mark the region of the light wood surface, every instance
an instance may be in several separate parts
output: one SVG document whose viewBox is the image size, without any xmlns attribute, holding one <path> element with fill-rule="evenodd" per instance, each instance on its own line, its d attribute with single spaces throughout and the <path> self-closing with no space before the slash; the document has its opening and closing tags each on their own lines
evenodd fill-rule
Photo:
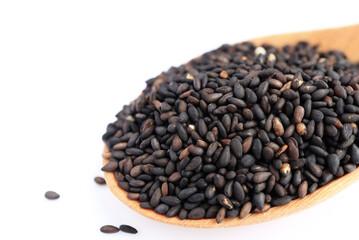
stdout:
<svg viewBox="0 0 359 240">
<path fill-rule="evenodd" d="M 358 180 L 359 176 L 359 167 L 351 173 L 347 174 L 316 190 L 314 193 L 310 194 L 303 199 L 297 199 L 284 206 L 274 207 L 265 212 L 257 214 L 251 214 L 244 219 L 235 218 L 231 219 L 227 218 L 220 224 L 216 223 L 215 219 L 191 220 L 180 220 L 178 217 L 168 218 L 151 210 L 144 209 L 139 206 L 140 202 L 127 199 L 127 192 L 118 187 L 116 178 L 113 173 L 104 173 L 107 184 L 114 195 L 129 207 L 142 215 L 157 221 L 186 227 L 203 228 L 222 228 L 256 224 L 272 220 L 298 212 L 316 205 L 328 199 L 349 185 Z M 343 51 L 350 60 L 354 62 L 359 62 L 359 25 L 356 25 L 347 27 L 298 33 L 278 35 L 249 40 L 256 44 L 268 43 L 278 47 L 288 44 L 294 44 L 299 41 L 303 40 L 313 44 L 319 44 L 319 50 L 324 51 L 334 49 Z M 103 164 L 107 163 L 109 159 L 103 158 Z M 106 147 L 103 152 L 109 152 Z"/>
<path fill-rule="evenodd" d="M 346 54 L 347 58 L 353 62 L 359 62 L 359 49 L 358 45 L 359 39 L 359 24 L 357 25 L 349 26 L 345 27 L 321 30 L 304 32 L 285 34 L 276 35 L 254 39 L 250 41 L 257 45 L 259 44 L 268 43 L 278 47 L 288 44 L 292 45 L 298 42 L 303 40 L 308 42 L 313 45 L 319 44 L 319 50 L 324 51 L 333 50 L 333 49 L 342 51 Z"/>
</svg>

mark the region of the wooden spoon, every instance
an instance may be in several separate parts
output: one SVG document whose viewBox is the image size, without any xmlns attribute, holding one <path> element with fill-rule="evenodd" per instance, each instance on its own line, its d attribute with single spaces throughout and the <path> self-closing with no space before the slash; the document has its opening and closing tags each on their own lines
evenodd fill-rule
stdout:
<svg viewBox="0 0 359 240">
<path fill-rule="evenodd" d="M 152 210 L 143 209 L 139 206 L 140 202 L 127 199 L 127 192 L 121 189 L 118 185 L 114 173 L 109 172 L 105 172 L 105 178 L 108 186 L 115 196 L 128 206 L 139 213 L 154 220 L 170 224 L 188 227 L 201 228 L 222 228 L 256 224 L 272 220 L 298 212 L 313 206 L 328 199 L 340 191 L 354 182 L 359 179 L 359 167 L 356 170 L 337 179 L 324 186 L 319 188 L 313 193 L 308 195 L 303 199 L 298 199 L 291 201 L 288 205 L 274 207 L 265 212 L 248 215 L 245 219 L 233 218 L 226 218 L 222 223 L 217 224 L 215 219 L 189 220 L 180 220 L 178 217 L 168 218 L 164 215 L 159 214 Z M 305 32 L 276 35 L 249 40 L 257 45 L 268 43 L 278 47 L 281 47 L 287 44 L 293 45 L 299 41 L 306 41 L 314 45 L 319 44 L 319 51 L 326 51 L 334 49 L 342 51 L 346 54 L 347 58 L 353 62 L 359 62 L 359 51 L 358 47 L 359 37 L 359 25 L 345 27 L 332 29 Z M 104 148 L 104 157 L 103 162 L 104 166 L 108 161 L 108 148 Z"/>
</svg>

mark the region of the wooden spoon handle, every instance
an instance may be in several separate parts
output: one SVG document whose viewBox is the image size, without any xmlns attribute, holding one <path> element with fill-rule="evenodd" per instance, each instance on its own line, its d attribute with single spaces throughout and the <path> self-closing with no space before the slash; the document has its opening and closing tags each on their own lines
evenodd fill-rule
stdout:
<svg viewBox="0 0 359 240">
<path fill-rule="evenodd" d="M 285 34 L 276 35 L 259 38 L 251 40 L 250 41 L 257 45 L 265 43 L 271 44 L 277 47 L 280 47 L 288 44 L 293 45 L 300 41 L 306 41 L 313 45 L 319 45 L 319 51 L 327 51 L 335 49 L 344 52 L 349 60 L 355 62 L 359 62 L 359 24 L 357 25 L 349 26 L 345 27 L 321 30 L 304 32 Z"/>
</svg>

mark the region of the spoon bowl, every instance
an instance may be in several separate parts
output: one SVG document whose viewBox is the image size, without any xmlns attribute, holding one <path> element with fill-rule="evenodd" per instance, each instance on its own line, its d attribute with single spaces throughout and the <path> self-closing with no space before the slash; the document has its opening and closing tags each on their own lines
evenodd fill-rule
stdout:
<svg viewBox="0 0 359 240">
<path fill-rule="evenodd" d="M 164 215 L 159 214 L 152 210 L 145 209 L 140 207 L 140 202 L 128 199 L 127 192 L 123 190 L 118 186 L 118 182 L 113 172 L 104 172 L 106 182 L 112 193 L 126 205 L 142 215 L 157 221 L 165 223 L 187 227 L 200 228 L 222 228 L 256 224 L 280 218 L 306 209 L 316 205 L 328 199 L 359 179 L 359 167 L 357 169 L 319 188 L 302 199 L 296 199 L 292 201 L 287 205 L 274 207 L 265 212 L 259 213 L 251 213 L 245 219 L 233 218 L 225 218 L 222 223 L 217 224 L 215 219 L 186 220 L 181 220 L 177 217 L 168 218 Z M 314 31 L 276 35 L 249 40 L 257 45 L 265 43 L 271 44 L 277 47 L 281 47 L 288 44 L 292 45 L 300 41 L 306 41 L 313 45 L 318 45 L 319 51 L 326 51 L 334 49 L 344 52 L 349 60 L 353 62 L 359 62 L 359 47 L 355 44 L 359 42 L 359 25 L 345 27 Z M 106 156 L 110 150 L 105 146 L 103 157 L 103 165 L 107 164 L 109 160 Z"/>
</svg>

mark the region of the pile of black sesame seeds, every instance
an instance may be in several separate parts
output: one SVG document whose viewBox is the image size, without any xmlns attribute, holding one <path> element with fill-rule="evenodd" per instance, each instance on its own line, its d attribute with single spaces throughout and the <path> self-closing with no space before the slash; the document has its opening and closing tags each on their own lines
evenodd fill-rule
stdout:
<svg viewBox="0 0 359 240">
<path fill-rule="evenodd" d="M 116 115 L 117 120 L 109 124 L 103 139 L 110 152 L 106 154 L 110 161 L 103 167 L 103 171 L 114 172 L 120 187 L 129 193 L 127 198 L 140 201 L 140 206 L 171 218 L 177 216 L 181 219 L 192 219 L 215 218 L 218 224 L 226 218 L 244 218 L 251 213 L 261 213 L 273 207 L 287 204 L 297 198 L 303 198 L 325 184 L 354 170 L 359 163 L 358 133 L 359 109 L 359 67 L 347 60 L 344 54 L 338 51 L 318 52 L 317 47 L 301 41 L 295 46 L 286 46 L 280 49 L 270 45 L 254 46 L 250 41 L 235 45 L 225 45 L 179 67 L 174 67 L 147 82 L 147 86 L 140 96 Z"/>
</svg>

